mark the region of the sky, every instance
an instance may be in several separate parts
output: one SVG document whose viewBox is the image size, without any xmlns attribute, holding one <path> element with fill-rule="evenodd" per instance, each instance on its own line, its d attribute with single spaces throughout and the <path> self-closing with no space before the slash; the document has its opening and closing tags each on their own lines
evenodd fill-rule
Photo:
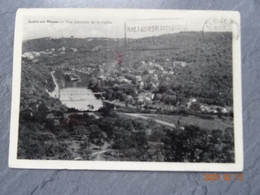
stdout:
<svg viewBox="0 0 260 195">
<path fill-rule="evenodd" d="M 85 15 L 73 14 L 43 15 L 33 14 L 24 16 L 23 23 L 23 40 L 33 39 L 45 37 L 57 38 L 68 37 L 82 38 L 95 37 L 122 38 L 126 37 L 131 38 L 140 38 L 148 36 L 155 36 L 163 34 L 175 33 L 182 31 L 231 31 L 230 25 L 220 20 L 222 19 L 217 20 L 205 14 L 199 15 L 193 14 L 192 17 L 188 14 L 183 15 L 177 14 L 168 15 L 163 12 L 157 15 L 148 13 L 149 14 L 141 15 L 139 11 L 138 14 L 122 14 L 119 16 L 115 13 L 108 12 L 104 14 L 89 14 Z"/>
</svg>

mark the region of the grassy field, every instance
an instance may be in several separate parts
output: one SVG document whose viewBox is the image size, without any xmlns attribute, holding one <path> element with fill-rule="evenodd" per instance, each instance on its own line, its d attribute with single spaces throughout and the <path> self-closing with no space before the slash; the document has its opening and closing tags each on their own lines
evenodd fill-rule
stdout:
<svg viewBox="0 0 260 195">
<path fill-rule="evenodd" d="M 213 119 L 215 120 L 208 119 L 204 119 L 197 116 L 190 115 L 184 116 L 176 115 L 172 115 L 154 114 L 141 114 L 144 116 L 153 119 L 164 121 L 170 123 L 172 123 L 176 125 L 178 120 L 180 121 L 181 125 L 181 126 L 194 125 L 195 125 L 205 130 L 210 130 L 215 129 L 224 130 L 229 127 L 229 128 L 233 128 L 233 122 L 232 122 L 226 118 L 222 119 L 218 118 Z"/>
</svg>

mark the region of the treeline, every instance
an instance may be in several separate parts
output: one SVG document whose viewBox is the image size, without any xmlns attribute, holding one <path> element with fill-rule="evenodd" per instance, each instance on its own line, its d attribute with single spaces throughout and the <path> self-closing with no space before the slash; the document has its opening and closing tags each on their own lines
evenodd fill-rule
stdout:
<svg viewBox="0 0 260 195">
<path fill-rule="evenodd" d="M 208 131 L 200 129 L 198 126 L 186 126 L 184 130 L 177 129 L 176 131 L 168 131 L 166 136 L 163 138 L 165 145 L 164 144 L 165 156 L 165 161 L 174 162 L 230 162 L 234 162 L 234 147 L 233 128 L 227 128 L 224 130 L 214 130 Z"/>
<path fill-rule="evenodd" d="M 41 159 L 45 158 L 58 159 L 73 159 L 73 151 L 68 151 L 68 140 L 76 140 L 80 142 L 80 152 L 82 159 L 91 160 L 91 155 L 93 152 L 91 145 L 101 146 L 106 142 L 112 145 L 110 147 L 111 152 L 104 157 L 108 160 L 135 161 L 158 161 L 181 162 L 234 162 L 234 148 L 233 129 L 229 128 L 222 130 L 214 130 L 208 131 L 200 129 L 198 126 L 186 126 L 183 128 L 178 127 L 174 128 L 169 128 L 158 124 L 152 120 L 130 119 L 126 117 L 118 116 L 114 111 L 104 107 L 99 113 L 103 117 L 96 119 L 88 114 L 80 115 L 71 115 L 67 120 L 60 116 L 60 125 L 55 125 L 53 119 L 48 119 L 43 126 L 38 123 L 25 123 L 21 132 L 21 142 L 19 146 L 18 155 L 22 158 L 28 158 Z"/>
<path fill-rule="evenodd" d="M 49 112 L 54 111 L 58 111 L 63 112 L 67 110 L 67 109 L 59 100 L 52 98 L 48 95 L 47 91 L 52 91 L 55 86 L 52 79 L 51 75 L 48 69 L 42 61 L 35 62 L 24 60 L 22 62 L 21 89 L 20 102 L 19 125 L 18 153 L 18 158 L 43 158 L 45 152 L 45 148 L 50 144 L 55 144 L 55 142 L 46 144 L 49 139 L 54 137 L 53 134 L 45 130 L 45 126 L 47 123 L 47 116 Z M 45 144 L 45 139 L 47 141 Z"/>
</svg>

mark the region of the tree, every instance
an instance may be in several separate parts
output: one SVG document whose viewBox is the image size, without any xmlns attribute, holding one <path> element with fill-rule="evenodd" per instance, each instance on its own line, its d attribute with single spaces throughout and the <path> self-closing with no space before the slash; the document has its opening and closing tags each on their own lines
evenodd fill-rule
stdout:
<svg viewBox="0 0 260 195">
<path fill-rule="evenodd" d="M 90 134 L 89 133 L 89 138 L 90 142 L 91 142 L 100 146 L 104 144 L 104 137 L 101 130 L 100 129 L 97 125 L 92 125 L 88 127 Z"/>
<path fill-rule="evenodd" d="M 165 82 L 161 82 L 159 86 L 159 93 L 164 93 L 168 91 L 170 89 L 167 83 Z"/>
<path fill-rule="evenodd" d="M 131 95 L 125 95 L 124 102 L 125 100 L 125 106 L 128 107 L 128 104 L 132 102 L 133 98 Z"/>
</svg>

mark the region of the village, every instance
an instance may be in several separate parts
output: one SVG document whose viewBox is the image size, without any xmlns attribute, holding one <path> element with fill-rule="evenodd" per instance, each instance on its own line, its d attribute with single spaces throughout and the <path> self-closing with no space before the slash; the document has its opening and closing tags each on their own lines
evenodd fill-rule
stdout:
<svg viewBox="0 0 260 195">
<path fill-rule="evenodd" d="M 135 64 L 134 67 L 127 67 L 122 65 L 122 55 L 119 59 L 117 54 L 115 61 L 109 64 L 106 63 L 98 64 L 91 63 L 87 64 L 78 64 L 70 66 L 60 66 L 54 69 L 63 72 L 64 77 L 67 81 L 78 82 L 79 78 L 86 77 L 91 78 L 84 81 L 86 86 L 94 91 L 100 91 L 104 92 L 103 99 L 115 103 L 115 105 L 124 105 L 124 107 L 135 107 L 139 111 L 152 112 L 173 113 L 179 111 L 180 108 L 188 113 L 193 113 L 195 110 L 197 113 L 212 114 L 222 114 L 226 115 L 232 112 L 232 108 L 227 106 L 226 107 L 217 105 L 208 105 L 199 101 L 196 97 L 185 98 L 185 101 L 178 99 L 178 95 L 169 89 L 164 89 L 164 92 L 171 91 L 168 93 L 161 93 L 160 89 L 168 87 L 164 86 L 160 83 L 169 81 L 175 77 L 187 66 L 191 66 L 191 64 L 181 61 L 176 61 L 170 62 L 169 58 L 159 62 L 155 60 L 149 61 L 147 60 L 143 60 Z M 59 55 L 64 55 L 66 51 L 74 53 L 79 51 L 75 48 L 70 48 L 62 47 L 56 50 L 52 48 L 45 51 L 31 52 L 25 52 L 22 57 L 35 63 L 41 57 L 47 56 L 50 57 L 55 57 Z M 92 51 L 96 51 L 95 47 Z"/>
</svg>

